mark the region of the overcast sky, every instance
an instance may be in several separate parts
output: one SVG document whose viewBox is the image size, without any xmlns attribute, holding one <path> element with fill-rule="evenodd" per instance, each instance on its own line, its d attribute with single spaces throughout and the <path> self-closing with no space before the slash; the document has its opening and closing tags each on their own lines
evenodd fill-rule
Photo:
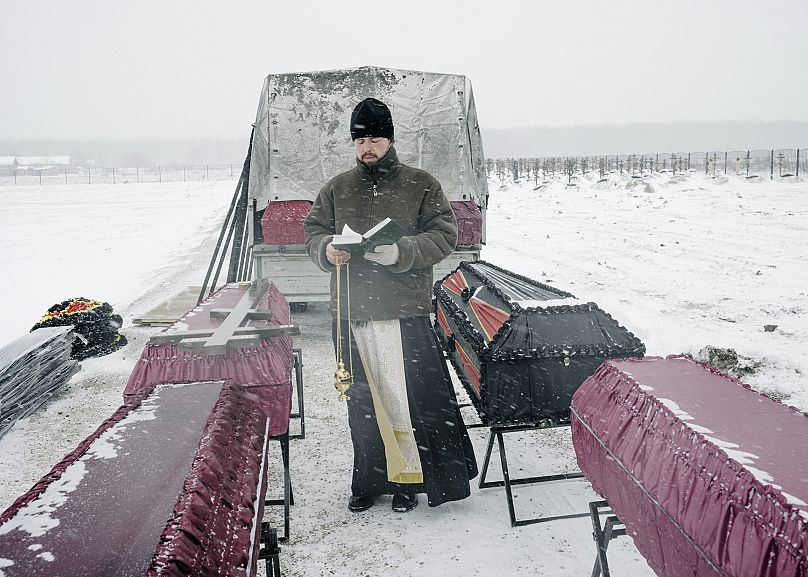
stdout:
<svg viewBox="0 0 808 577">
<path fill-rule="evenodd" d="M 287 0 L 242 1 L 182 0 L 4 0 L 0 14 L 0 138 L 35 139 L 50 138 L 243 137 L 253 120 L 262 81 L 266 74 L 372 66 L 465 74 L 472 80 L 481 125 L 488 128 L 606 123 L 730 120 L 808 120 L 808 0 L 596 0 L 514 1 L 373 0 L 362 2 Z"/>
</svg>

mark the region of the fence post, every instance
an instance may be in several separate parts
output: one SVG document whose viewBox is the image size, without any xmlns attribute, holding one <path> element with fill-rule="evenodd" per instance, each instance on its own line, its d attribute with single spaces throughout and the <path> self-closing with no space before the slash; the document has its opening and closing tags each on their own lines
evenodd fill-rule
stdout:
<svg viewBox="0 0 808 577">
<path fill-rule="evenodd" d="M 115 169 L 113 166 L 112 170 L 113 184 L 116 184 L 115 173 Z"/>
<path fill-rule="evenodd" d="M 17 177 L 17 170 L 15 167 L 13 174 L 14 182 L 15 187 L 17 183 L 16 175 Z"/>
<path fill-rule="evenodd" d="M 41 169 L 38 171 L 39 175 L 39 181 L 40 187 L 42 184 L 42 171 Z"/>
<path fill-rule="evenodd" d="M 799 177 L 800 159 L 800 151 L 799 146 L 796 150 L 796 175 L 797 179 Z"/>
<path fill-rule="evenodd" d="M 206 181 L 209 181 L 209 165 L 206 164 Z"/>
<path fill-rule="evenodd" d="M 159 182 L 162 182 L 161 168 L 162 167 L 158 165 L 158 176 Z"/>
<path fill-rule="evenodd" d="M 774 149 L 772 149 L 771 152 L 770 174 L 770 179 L 774 180 L 773 179 L 773 175 L 774 157 Z"/>
<path fill-rule="evenodd" d="M 230 167 L 230 174 L 231 180 L 233 177 L 233 166 L 231 162 Z"/>
<path fill-rule="evenodd" d="M 67 170 L 66 166 L 64 169 L 65 183 L 66 184 L 68 184 Z"/>
<path fill-rule="evenodd" d="M 726 176 L 727 172 L 727 165 L 728 153 L 729 152 L 725 151 L 724 160 L 724 173 Z"/>
</svg>

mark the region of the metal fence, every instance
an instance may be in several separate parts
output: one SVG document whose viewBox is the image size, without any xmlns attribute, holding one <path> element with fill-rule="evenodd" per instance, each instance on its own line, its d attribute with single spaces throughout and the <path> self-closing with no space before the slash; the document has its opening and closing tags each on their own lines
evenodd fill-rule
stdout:
<svg viewBox="0 0 808 577">
<path fill-rule="evenodd" d="M 84 184 L 113 184 L 136 183 L 233 180 L 240 174 L 241 166 L 230 164 L 206 164 L 204 165 L 188 165 L 122 168 L 118 167 L 108 168 L 70 166 L 36 167 L 0 167 L 0 186 L 23 185 Z"/>
<path fill-rule="evenodd" d="M 577 175 L 596 174 L 602 178 L 609 174 L 639 175 L 656 172 L 700 172 L 707 175 L 727 174 L 750 178 L 782 179 L 808 177 L 808 148 L 797 149 L 747 150 L 616 155 L 573 157 L 522 158 L 514 159 L 487 159 L 488 175 L 508 176 L 517 180 L 521 178 L 532 178 L 536 180 L 558 175 L 566 176 L 570 180 Z"/>
</svg>

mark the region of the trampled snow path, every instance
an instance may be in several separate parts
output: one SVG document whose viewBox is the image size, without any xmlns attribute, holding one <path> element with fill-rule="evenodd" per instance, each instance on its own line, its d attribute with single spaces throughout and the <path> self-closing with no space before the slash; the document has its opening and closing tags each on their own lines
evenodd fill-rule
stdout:
<svg viewBox="0 0 808 577">
<path fill-rule="evenodd" d="M 576 188 L 551 182 L 534 191 L 534 182 L 492 182 L 486 260 L 574 293 L 580 300 L 595 302 L 643 339 L 650 354 L 694 353 L 706 345 L 730 347 L 763 363 L 757 374 L 744 379 L 756 387 L 772 391 L 803 410 L 808 409 L 808 371 L 803 349 L 808 333 L 808 255 L 808 183 L 780 183 L 661 174 L 638 179 L 611 177 L 609 181 L 582 180 Z M 124 315 L 129 346 L 107 357 L 87 360 L 65 395 L 16 427 L 0 443 L 0 510 L 6 507 L 117 408 L 126 377 L 152 329 L 131 326 L 131 318 L 188 284 L 198 284 L 233 187 L 232 183 L 0 188 L 0 267 L 13 282 L 4 282 L 4 302 L 14 302 L 13 322 L 0 327 L 0 345 L 28 329 L 49 304 L 77 294 L 109 301 Z M 351 454 L 345 411 L 333 390 L 329 320 L 323 304 L 294 316 L 304 333 L 294 341 L 303 349 L 307 415 L 307 439 L 291 443 L 295 505 L 292 509 L 292 540 L 281 548 L 284 575 L 487 575 L 588 575 L 595 552 L 587 518 L 510 529 L 503 489 L 474 489 L 471 499 L 430 509 L 424 501 L 409 515 L 393 514 L 388 498 L 363 514 L 350 514 L 345 507 L 350 483 Z M 574 466 L 574 457 L 565 431 L 513 434 L 507 439 L 513 475 L 543 474 Z M 520 516 L 583 509 L 593 495 L 585 482 L 575 481 L 542 488 L 518 486 L 516 504 Z M 610 547 L 609 558 L 616 571 L 633 576 L 652 574 L 627 538 L 618 539 Z M 481 462 L 486 436 L 485 429 L 470 431 Z M 64 261 L 75 255 L 98 266 L 65 266 Z M 773 332 L 764 332 L 763 324 L 779 325 Z M 279 524 L 279 510 L 269 514 Z"/>
</svg>

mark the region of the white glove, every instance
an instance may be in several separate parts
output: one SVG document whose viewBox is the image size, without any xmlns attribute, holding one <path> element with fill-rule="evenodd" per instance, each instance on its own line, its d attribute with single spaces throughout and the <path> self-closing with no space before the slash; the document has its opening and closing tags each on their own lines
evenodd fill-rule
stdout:
<svg viewBox="0 0 808 577">
<path fill-rule="evenodd" d="M 389 266 L 396 264 L 399 258 L 399 249 L 397 244 L 392 244 L 388 245 L 379 245 L 372 251 L 364 252 L 364 258 L 368 260 L 382 265 Z"/>
</svg>

